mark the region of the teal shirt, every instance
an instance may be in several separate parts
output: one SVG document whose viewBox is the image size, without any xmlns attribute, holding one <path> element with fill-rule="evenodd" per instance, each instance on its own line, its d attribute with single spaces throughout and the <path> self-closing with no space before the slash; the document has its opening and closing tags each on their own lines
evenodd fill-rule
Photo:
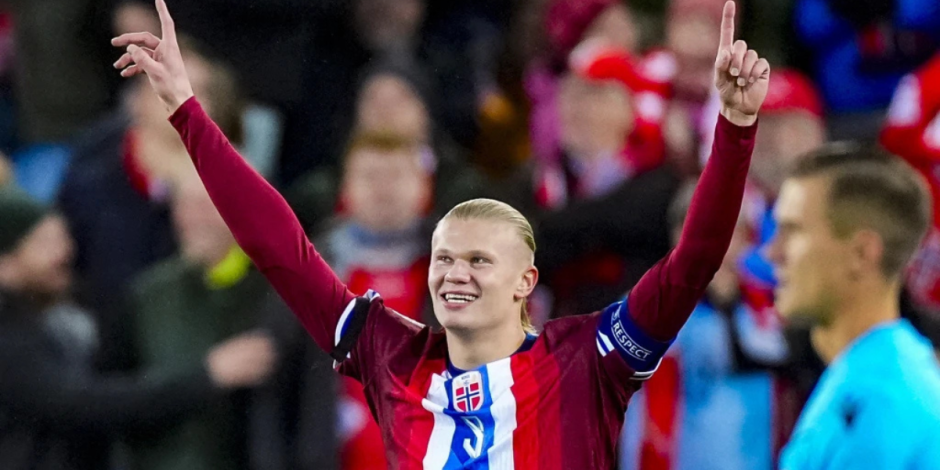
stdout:
<svg viewBox="0 0 940 470">
<path fill-rule="evenodd" d="M 832 362 L 821 378 L 802 413 L 789 443 L 781 455 L 780 470 L 851 470 L 858 469 L 903 470 L 940 469 L 940 370 L 931 345 L 904 319 L 876 326 L 857 339 Z"/>
</svg>

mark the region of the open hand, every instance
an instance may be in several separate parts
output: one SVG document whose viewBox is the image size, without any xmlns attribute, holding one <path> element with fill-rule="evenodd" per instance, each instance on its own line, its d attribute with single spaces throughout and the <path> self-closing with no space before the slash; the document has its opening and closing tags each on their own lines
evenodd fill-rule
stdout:
<svg viewBox="0 0 940 470">
<path fill-rule="evenodd" d="M 734 41 L 735 2 L 729 0 L 724 6 L 722 18 L 719 47 L 715 65 L 715 83 L 720 95 L 721 105 L 721 114 L 727 119 L 738 126 L 749 126 L 756 122 L 758 112 L 767 94 L 770 72 L 770 66 L 766 59 L 760 58 L 756 51 L 748 49 L 746 43 L 742 40 Z"/>
<path fill-rule="evenodd" d="M 135 76 L 142 73 L 146 74 L 152 87 L 166 106 L 168 111 L 172 113 L 194 94 L 184 64 L 176 36 L 175 27 L 164 0 L 156 0 L 156 7 L 160 21 L 162 40 L 149 32 L 126 33 L 112 39 L 112 45 L 116 47 L 126 47 L 126 52 L 114 63 L 114 67 L 121 70 L 121 76 L 127 78 Z"/>
</svg>

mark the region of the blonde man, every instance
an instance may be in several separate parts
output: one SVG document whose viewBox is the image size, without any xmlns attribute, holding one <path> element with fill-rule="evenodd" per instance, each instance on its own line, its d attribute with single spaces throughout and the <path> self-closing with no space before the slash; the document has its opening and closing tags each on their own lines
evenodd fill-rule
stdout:
<svg viewBox="0 0 940 470">
<path fill-rule="evenodd" d="M 215 204 L 242 246 L 298 316 L 318 344 L 337 359 L 340 372 L 362 381 L 374 415 L 382 429 L 390 467 L 411 469 L 492 468 L 614 468 L 616 446 L 628 400 L 644 379 L 649 377 L 721 263 L 733 233 L 752 149 L 758 111 L 766 93 L 770 66 L 742 41 L 733 42 L 734 3 L 725 6 L 715 77 L 723 102 L 712 156 L 703 175 L 678 247 L 641 279 L 627 301 L 615 303 L 601 312 L 549 322 L 538 336 L 527 327 L 524 304 L 539 278 L 534 259 L 535 242 L 529 223 L 511 207 L 495 201 L 475 200 L 457 206 L 441 220 L 434 232 L 428 282 L 435 314 L 444 329 L 436 332 L 394 313 L 373 292 L 357 299 L 321 260 L 282 198 L 238 156 L 193 97 L 176 44 L 173 23 L 163 0 L 157 0 L 164 38 L 145 33 L 121 35 L 112 42 L 128 51 L 115 65 L 125 77 L 146 73 L 171 115 Z"/>
</svg>

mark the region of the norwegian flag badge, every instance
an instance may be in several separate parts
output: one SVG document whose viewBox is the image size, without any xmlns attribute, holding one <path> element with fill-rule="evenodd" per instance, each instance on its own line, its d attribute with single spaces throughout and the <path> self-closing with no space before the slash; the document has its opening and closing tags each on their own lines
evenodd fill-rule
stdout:
<svg viewBox="0 0 940 470">
<path fill-rule="evenodd" d="M 453 383 L 453 404 L 455 409 L 460 412 L 465 413 L 479 410 L 482 406 L 484 399 L 482 374 L 478 371 L 471 371 L 454 378 Z"/>
</svg>

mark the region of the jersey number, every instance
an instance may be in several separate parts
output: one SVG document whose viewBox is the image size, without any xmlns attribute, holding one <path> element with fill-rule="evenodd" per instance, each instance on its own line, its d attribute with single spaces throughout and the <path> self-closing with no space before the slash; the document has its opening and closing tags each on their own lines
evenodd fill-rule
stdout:
<svg viewBox="0 0 940 470">
<path fill-rule="evenodd" d="M 477 458 L 482 454 L 482 450 L 484 438 L 484 429 L 482 421 L 476 417 L 461 417 L 474 435 L 473 439 L 470 438 L 464 439 L 463 446 L 464 449 L 471 458 Z"/>
</svg>

